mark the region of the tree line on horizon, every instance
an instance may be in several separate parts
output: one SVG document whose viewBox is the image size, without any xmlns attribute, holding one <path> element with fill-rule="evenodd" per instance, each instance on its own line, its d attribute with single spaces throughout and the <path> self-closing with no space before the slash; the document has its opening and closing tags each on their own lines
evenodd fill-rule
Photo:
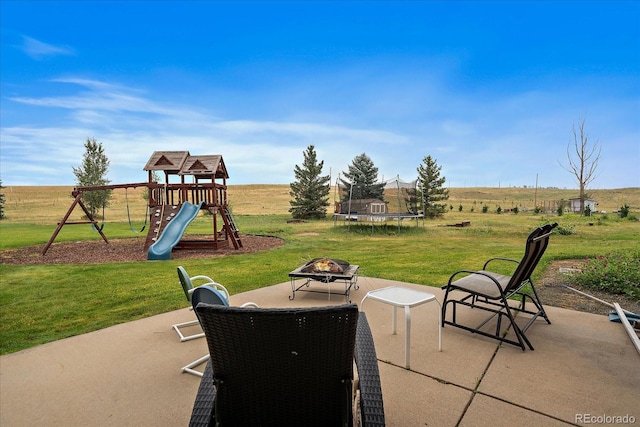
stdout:
<svg viewBox="0 0 640 427">
<path fill-rule="evenodd" d="M 294 167 L 295 181 L 290 184 L 290 212 L 294 218 L 301 219 L 325 218 L 329 204 L 330 176 L 321 174 L 325 161 L 318 161 L 314 145 L 309 145 L 303 153 L 303 163 Z M 444 176 L 440 176 L 441 168 L 431 155 L 426 155 L 417 169 L 418 176 L 416 188 L 407 190 L 406 204 L 408 213 L 415 214 L 422 212 L 426 217 L 436 217 L 446 212 L 446 201 L 449 197 L 449 190 L 444 187 L 446 180 Z M 573 126 L 573 153 L 571 149 L 571 142 L 567 144 L 567 152 L 568 166 L 563 166 L 568 172 L 574 175 L 579 185 L 581 207 L 580 211 L 584 213 L 584 201 L 587 197 L 586 188 L 595 178 L 602 148 L 597 141 L 590 145 L 584 118 L 577 127 Z M 350 189 L 341 193 L 341 201 L 360 199 L 379 199 L 384 201 L 384 183 L 377 183 L 378 169 L 366 153 L 362 153 L 354 158 L 340 179 L 341 187 Z M 110 181 L 106 178 L 110 162 L 101 143 L 94 138 L 88 137 L 84 145 L 85 151 L 81 165 L 73 170 L 78 186 L 106 186 Z M 108 206 L 112 191 L 107 190 L 85 192 L 82 197 L 92 216 L 96 215 L 100 207 L 104 208 Z M 4 198 L 2 182 L 0 180 L 0 220 L 4 218 Z"/>
<path fill-rule="evenodd" d="M 329 204 L 330 175 L 322 175 L 323 161 L 318 161 L 314 145 L 309 145 L 303 155 L 303 164 L 294 167 L 295 181 L 290 184 L 291 207 L 289 211 L 294 218 L 303 219 L 322 218 L 326 217 Z M 431 218 L 441 215 L 447 210 L 445 202 L 449 198 L 448 190 L 444 186 L 446 180 L 444 176 L 440 176 L 441 168 L 430 154 L 423 158 L 417 169 L 418 175 L 416 188 L 408 191 L 406 201 L 408 213 L 415 214 L 420 212 Z M 580 212 L 585 215 L 585 201 L 588 197 L 586 190 L 588 185 L 595 179 L 601 152 L 601 147 L 597 141 L 591 145 L 585 126 L 586 119 L 582 119 L 577 128 L 573 125 L 573 140 L 567 144 L 567 166 L 559 164 L 575 177 L 579 185 Z M 378 199 L 384 201 L 384 183 L 377 183 L 378 170 L 371 159 L 363 152 L 354 158 L 347 171 L 341 174 L 345 177 L 340 179 L 343 188 L 349 188 L 348 193 L 343 190 L 340 201 L 368 199 Z"/>
<path fill-rule="evenodd" d="M 295 219 L 320 219 L 327 217 L 327 209 L 330 205 L 329 196 L 331 187 L 329 175 L 322 175 L 324 161 L 318 161 L 314 145 L 309 145 L 303 153 L 303 163 L 294 167 L 295 181 L 290 184 L 291 207 L 289 211 Z M 422 162 L 417 168 L 418 177 L 415 188 L 407 189 L 406 199 L 407 213 L 412 214 L 422 213 L 428 217 L 435 217 L 443 214 L 447 208 L 447 204 L 443 202 L 449 199 L 449 190 L 444 187 L 446 180 L 444 176 L 440 176 L 441 168 L 435 159 L 428 155 L 423 158 Z M 385 183 L 378 182 L 378 169 L 372 160 L 365 152 L 354 158 L 346 171 L 342 172 L 338 182 L 341 189 L 340 201 L 375 199 L 384 201 L 384 191 Z"/>
</svg>

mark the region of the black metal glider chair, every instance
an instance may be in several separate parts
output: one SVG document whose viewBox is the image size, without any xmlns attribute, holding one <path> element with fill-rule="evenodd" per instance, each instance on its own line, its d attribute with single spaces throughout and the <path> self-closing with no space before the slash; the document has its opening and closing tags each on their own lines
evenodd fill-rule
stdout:
<svg viewBox="0 0 640 427">
<path fill-rule="evenodd" d="M 442 325 L 450 325 L 518 346 L 525 350 L 525 344 L 533 351 L 533 347 L 525 333 L 538 317 L 544 318 L 549 325 L 551 323 L 537 294 L 531 276 L 547 247 L 550 236 L 557 223 L 537 227 L 527 238 L 524 256 L 520 261 L 512 259 L 498 257 L 487 260 L 481 271 L 463 270 L 455 272 L 450 278 L 447 285 L 441 288 L 446 290 L 442 310 Z M 458 323 L 458 305 L 490 312 L 489 317 L 478 325 L 473 327 Z M 517 264 L 511 275 L 500 274 L 487 269 L 503 262 Z M 525 313 L 531 317 L 524 327 L 519 327 L 515 320 L 515 314 Z M 503 319 L 507 319 L 507 324 L 514 332 L 515 340 L 507 338 L 503 324 Z M 495 331 L 489 333 L 484 326 L 494 327 L 488 323 L 497 316 Z M 519 298 L 521 302 L 516 306 L 508 304 L 508 299 Z M 451 305 L 451 321 L 446 316 L 446 311 Z M 457 290 L 463 293 L 452 293 Z"/>
<path fill-rule="evenodd" d="M 195 309 L 206 336 L 211 357 L 200 383 L 189 426 L 352 426 L 360 419 L 363 425 L 384 426 L 385 420 L 378 368 L 373 339 L 365 316 L 354 304 L 308 308 L 239 308 L 199 303 Z M 354 379 L 354 358 L 357 366 L 357 378 Z"/>
</svg>

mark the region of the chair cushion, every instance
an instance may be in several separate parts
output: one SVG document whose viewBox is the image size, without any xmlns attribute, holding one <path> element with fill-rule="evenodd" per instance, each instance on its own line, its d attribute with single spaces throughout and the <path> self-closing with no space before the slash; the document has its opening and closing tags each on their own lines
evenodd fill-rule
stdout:
<svg viewBox="0 0 640 427">
<path fill-rule="evenodd" d="M 452 282 L 452 286 L 465 290 L 475 294 L 479 294 L 494 299 L 500 298 L 501 292 L 508 284 L 511 278 L 512 277 L 492 272 L 483 270 L 477 273 L 471 274 L 462 278 Z M 495 282 L 491 278 L 495 279 L 498 283 L 500 287 L 500 290 Z"/>
<path fill-rule="evenodd" d="M 228 302 L 224 295 L 218 290 L 212 287 L 213 286 L 204 285 L 195 288 L 192 297 L 192 302 L 194 310 L 199 303 L 205 303 L 209 304 L 218 305 L 229 306 Z"/>
</svg>

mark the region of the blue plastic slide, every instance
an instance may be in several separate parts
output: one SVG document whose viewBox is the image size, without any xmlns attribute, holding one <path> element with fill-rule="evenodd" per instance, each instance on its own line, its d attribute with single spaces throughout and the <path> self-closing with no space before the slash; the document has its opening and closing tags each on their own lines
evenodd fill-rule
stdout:
<svg viewBox="0 0 640 427">
<path fill-rule="evenodd" d="M 197 215 L 201 207 L 202 203 L 195 205 L 189 202 L 184 202 L 180 210 L 170 221 L 166 226 L 154 244 L 149 247 L 148 254 L 148 260 L 167 260 L 171 259 L 171 252 L 181 239 L 184 232 L 188 225 Z"/>
</svg>

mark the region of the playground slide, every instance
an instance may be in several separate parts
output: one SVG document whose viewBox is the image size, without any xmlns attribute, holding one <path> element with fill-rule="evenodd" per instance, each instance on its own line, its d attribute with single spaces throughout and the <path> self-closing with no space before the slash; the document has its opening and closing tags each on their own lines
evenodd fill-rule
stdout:
<svg viewBox="0 0 640 427">
<path fill-rule="evenodd" d="M 149 247 L 148 254 L 148 260 L 167 260 L 171 259 L 171 254 L 172 250 L 180 241 L 185 230 L 189 224 L 197 215 L 201 207 L 202 203 L 195 205 L 189 202 L 185 202 L 178 213 L 170 221 L 166 226 L 154 244 Z"/>
</svg>

